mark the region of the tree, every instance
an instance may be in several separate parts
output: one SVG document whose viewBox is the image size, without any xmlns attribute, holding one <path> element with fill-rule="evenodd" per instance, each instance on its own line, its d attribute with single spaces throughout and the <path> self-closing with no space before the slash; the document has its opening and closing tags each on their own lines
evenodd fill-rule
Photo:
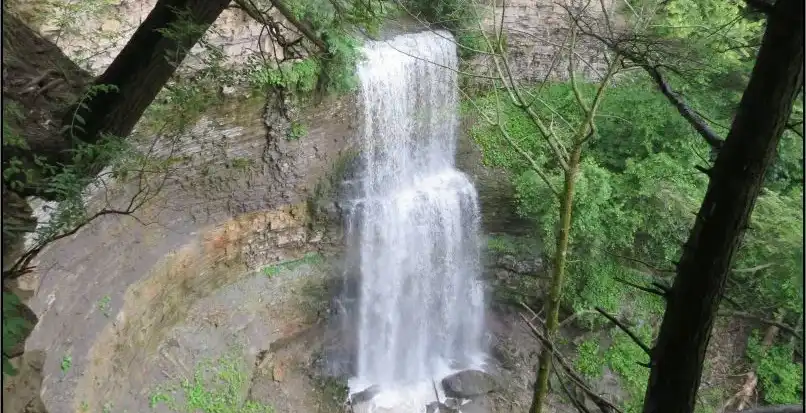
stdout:
<svg viewBox="0 0 806 413">
<path fill-rule="evenodd" d="M 548 340 L 553 340 L 559 328 L 559 316 L 568 260 L 574 204 L 575 189 L 583 163 L 583 150 L 596 136 L 595 118 L 606 89 L 621 67 L 621 60 L 617 53 L 606 57 L 606 70 L 589 97 L 584 96 L 583 89 L 577 83 L 577 52 L 578 32 L 575 26 L 570 25 L 568 42 L 557 49 L 555 59 L 563 55 L 567 57 L 567 72 L 574 98 L 574 107 L 562 114 L 549 103 L 541 99 L 537 91 L 520 86 L 514 77 L 508 59 L 501 28 L 491 30 L 489 34 L 479 25 L 478 33 L 484 40 L 485 52 L 494 68 L 492 84 L 494 99 L 491 111 L 486 111 L 474 103 L 485 121 L 491 125 L 527 167 L 549 190 L 553 202 L 551 208 L 556 207 L 557 224 L 554 239 L 550 287 L 544 304 L 545 322 L 545 334 Z M 511 135 L 498 93 L 503 93 L 509 98 L 506 104 L 525 117 L 538 132 L 541 143 L 540 148 L 526 147 Z M 541 413 L 548 393 L 549 378 L 555 353 L 552 347 L 543 343 L 536 371 L 530 413 Z M 589 3 L 576 12 L 582 13 L 589 7 Z M 542 154 L 541 150 L 549 151 L 548 159 Z M 501 20 L 507 11 L 504 4 Z"/>
<path fill-rule="evenodd" d="M 49 165 L 68 165 L 73 161 L 71 151 L 81 144 L 95 144 L 105 136 L 126 137 L 165 84 L 175 72 L 190 50 L 201 38 L 209 27 L 229 4 L 229 0 L 160 0 L 135 32 L 124 48 L 105 71 L 88 85 L 80 99 L 67 109 L 61 117 L 62 134 L 35 140 L 27 139 L 26 149 L 15 148 L 4 155 L 4 164 L 12 157 L 21 161 L 26 170 L 43 162 Z M 14 190 L 21 196 L 35 195 L 51 200 L 55 199 L 53 195 L 42 190 L 40 182 L 30 179 Z M 4 177 L 4 184 L 10 186 L 10 180 L 22 181 L 21 176 Z M 97 173 L 103 165 L 97 165 L 87 173 Z M 42 179 L 49 175 L 40 169 Z"/>
<path fill-rule="evenodd" d="M 786 127 L 795 98 L 803 86 L 804 28 L 804 3 L 798 0 L 778 0 L 772 8 L 756 63 L 732 125 L 713 167 L 709 172 L 710 184 L 677 268 L 677 276 L 667 296 L 667 306 L 657 341 L 651 352 L 651 372 L 643 409 L 645 413 L 668 412 L 691 412 L 694 408 L 707 345 L 734 257 L 768 169 L 774 158 L 780 137 Z"/>
<path fill-rule="evenodd" d="M 688 171 L 701 162 L 710 165 L 706 150 L 711 148 L 715 156 L 724 147 L 724 141 L 715 131 L 720 122 L 733 116 L 732 90 L 743 84 L 741 68 L 752 65 L 752 51 L 736 56 L 722 56 L 711 50 L 725 47 L 727 43 L 754 39 L 754 27 L 744 32 L 731 32 L 730 40 L 711 41 L 703 46 L 660 36 L 652 30 L 624 30 L 602 31 L 589 16 L 576 12 L 571 15 L 578 30 L 621 57 L 626 68 L 643 69 L 647 79 L 643 81 L 639 70 L 636 76 L 622 75 L 607 95 L 620 94 L 621 103 L 627 103 L 624 93 L 636 94 L 636 87 L 656 86 L 658 99 L 666 98 L 673 113 L 659 111 L 657 106 L 645 109 L 636 105 L 615 113 L 605 97 L 595 127 L 603 137 L 591 141 L 583 159 L 582 166 L 601 164 L 606 170 L 590 168 L 580 175 L 583 185 L 574 192 L 583 200 L 574 206 L 571 248 L 566 249 L 573 257 L 569 264 L 570 288 L 562 293 L 576 312 L 568 321 L 592 309 L 603 298 L 613 306 L 623 305 L 617 299 L 624 296 L 616 282 L 655 294 L 653 302 L 640 304 L 651 309 L 634 320 L 640 329 L 637 335 L 615 317 L 609 317 L 629 337 L 625 345 L 635 347 L 636 352 L 622 354 L 616 370 L 630 386 L 631 410 L 641 410 L 647 370 L 635 365 L 648 358 L 649 349 L 643 342 L 649 340 L 663 312 L 662 296 L 666 295 L 669 270 L 664 269 L 665 263 L 677 257 L 707 186 L 706 175 Z M 485 157 L 515 173 L 521 213 L 548 223 L 551 231 L 561 227 L 545 206 L 550 191 L 537 190 L 513 158 L 522 158 L 520 151 L 502 152 L 500 145 L 482 142 Z M 550 147 L 535 147 L 523 132 L 526 128 L 512 119 L 508 108 L 502 118 L 509 135 L 503 144 L 521 148 L 540 166 L 545 167 L 546 154 L 553 155 Z M 797 188 L 781 202 L 773 192 L 765 197 L 766 203 L 788 213 L 775 224 L 777 230 L 792 232 L 788 222 L 797 215 L 791 213 L 798 193 Z M 765 252 L 784 239 L 771 232 L 753 234 L 753 251 L 744 251 L 749 261 L 772 256 Z M 561 93 L 537 95 L 553 106 L 559 119 L 575 112 L 574 97 L 566 98 Z M 798 255 L 796 249 L 791 254 L 782 252 L 775 256 L 785 259 L 775 271 L 778 280 L 800 275 L 790 270 L 798 265 L 790 256 Z M 746 18 L 727 4 L 730 14 L 719 16 L 728 25 Z M 689 148 L 689 131 L 670 119 L 685 121 L 701 139 Z M 633 128 L 618 127 L 604 117 L 616 115 Z M 658 136 L 645 136 L 639 141 L 630 136 L 647 129 Z M 750 268 L 765 262 L 732 269 L 734 275 L 747 273 Z M 715 80 L 736 77 L 730 90 Z M 654 3 L 648 2 L 633 6 L 651 13 Z M 705 40 L 714 38 L 719 29 L 715 28 L 700 35 Z M 646 275 L 639 277 L 623 277 L 636 269 Z M 601 260 L 603 255 L 620 255 L 620 260 Z M 711 8 L 696 2 L 683 2 L 685 6 Z M 701 65 L 707 59 L 719 61 L 720 66 Z M 597 189 L 586 188 L 585 180 L 594 180 Z M 787 284 L 779 284 L 776 298 L 786 296 L 781 289 Z M 571 97 L 570 86 L 558 85 L 555 90 L 566 90 Z M 581 291 L 587 294 L 575 302 L 574 293 Z M 635 303 L 630 303 L 628 311 L 635 317 Z M 707 86 L 693 91 L 690 86 L 703 83 Z M 769 223 L 770 219 L 758 217 L 758 223 Z M 800 303 L 787 298 L 785 306 Z M 759 298 L 758 289 L 747 293 Z M 655 17 L 640 16 L 646 23 Z M 662 22 L 652 21 L 654 27 L 663 26 Z M 743 50 L 752 50 L 748 44 L 742 44 Z M 788 149 L 787 156 L 800 155 Z M 700 107 L 712 104 L 704 113 Z M 708 172 L 708 166 L 696 168 Z M 532 171 L 535 181 L 539 174 Z"/>
</svg>

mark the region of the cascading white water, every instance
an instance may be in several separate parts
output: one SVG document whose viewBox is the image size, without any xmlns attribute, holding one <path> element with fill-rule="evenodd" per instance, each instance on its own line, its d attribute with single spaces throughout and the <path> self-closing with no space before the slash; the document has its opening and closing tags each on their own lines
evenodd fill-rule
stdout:
<svg viewBox="0 0 806 413">
<path fill-rule="evenodd" d="M 388 41 L 370 42 L 364 48 L 365 60 L 358 66 L 363 110 L 362 169 L 357 198 L 350 210 L 349 221 L 357 223 L 351 235 L 360 271 L 357 374 L 350 384 L 354 391 L 377 384 L 385 391 L 425 384 L 424 388 L 433 401 L 432 379 L 437 381 L 452 369 L 470 367 L 481 353 L 484 314 L 483 289 L 480 283 L 479 212 L 475 188 L 468 178 L 454 167 L 458 120 L 457 58 L 455 44 L 448 32 L 399 35 Z M 421 404 L 408 412 L 419 411 L 425 404 Z"/>
</svg>

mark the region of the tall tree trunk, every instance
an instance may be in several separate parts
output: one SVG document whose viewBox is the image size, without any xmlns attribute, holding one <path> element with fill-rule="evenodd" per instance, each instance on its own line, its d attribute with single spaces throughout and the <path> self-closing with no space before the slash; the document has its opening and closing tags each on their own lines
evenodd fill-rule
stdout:
<svg viewBox="0 0 806 413">
<path fill-rule="evenodd" d="M 689 413 L 693 411 L 700 382 L 705 353 L 732 261 L 762 185 L 765 173 L 775 156 L 779 139 L 785 128 L 796 95 L 803 85 L 804 65 L 804 0 L 778 0 L 770 15 L 757 60 L 730 131 L 711 172 L 710 184 L 677 268 L 677 276 L 670 292 L 658 339 L 651 356 L 651 371 L 643 409 L 644 413 L 674 412 Z"/>
<path fill-rule="evenodd" d="M 46 148 L 31 147 L 25 157 L 33 159 L 34 154 L 45 157 L 49 165 L 70 164 L 72 156 L 70 150 L 77 142 L 96 143 L 104 134 L 122 138 L 129 134 L 146 109 L 175 72 L 192 47 L 199 41 L 210 26 L 229 4 L 231 0 L 159 0 L 122 50 L 106 70 L 93 81 L 80 104 L 71 106 L 63 116 L 62 125 L 74 125 L 61 136 L 54 136 Z M 20 190 L 22 196 L 35 195 L 48 197 L 37 190 L 36 185 Z M 116 90 L 104 90 L 101 85 L 112 85 Z"/>
<path fill-rule="evenodd" d="M 120 137 L 128 135 L 145 110 L 172 75 L 193 46 L 200 40 L 206 31 L 229 4 L 231 0 L 160 0 L 105 72 L 94 81 L 94 85 L 115 85 L 120 91 L 98 94 L 86 102 L 89 108 L 78 112 L 86 121 L 85 132 L 78 137 L 84 141 L 96 141 L 102 132 Z M 170 36 L 163 35 L 165 30 L 173 32 Z"/>
<path fill-rule="evenodd" d="M 560 209 L 560 226 L 556 241 L 556 249 L 553 261 L 553 271 L 551 288 L 545 305 L 546 315 L 546 335 L 551 340 L 558 329 L 558 316 L 564 279 L 572 216 L 575 185 L 578 172 L 582 149 L 582 145 L 575 145 L 571 152 L 567 170 L 564 177 L 564 188 L 562 194 Z M 542 411 L 543 404 L 548 393 L 548 383 L 551 372 L 552 352 L 548 347 L 544 345 L 539 356 L 537 377 L 533 389 L 533 396 L 529 413 L 538 413 Z"/>
</svg>

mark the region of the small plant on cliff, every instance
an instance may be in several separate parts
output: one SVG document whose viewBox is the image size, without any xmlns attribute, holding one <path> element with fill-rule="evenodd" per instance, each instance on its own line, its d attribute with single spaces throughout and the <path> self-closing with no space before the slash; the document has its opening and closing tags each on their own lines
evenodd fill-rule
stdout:
<svg viewBox="0 0 806 413">
<path fill-rule="evenodd" d="M 70 354 L 66 354 L 62 357 L 60 367 L 63 374 L 65 374 L 69 371 L 72 366 L 72 357 Z"/>
<path fill-rule="evenodd" d="M 600 350 L 599 343 L 592 339 L 587 339 L 580 344 L 577 349 L 577 357 L 575 361 L 574 366 L 580 374 L 589 379 L 595 379 L 602 375 L 603 366 L 601 362 L 602 358 L 600 354 Z"/>
<path fill-rule="evenodd" d="M 111 297 L 107 295 L 103 296 L 98 302 L 98 308 L 104 316 L 108 318 L 110 315 L 110 311 Z"/>
<path fill-rule="evenodd" d="M 297 140 L 307 135 L 307 127 L 303 123 L 296 121 L 292 122 L 292 123 L 288 133 L 287 139 L 292 141 Z"/>
</svg>

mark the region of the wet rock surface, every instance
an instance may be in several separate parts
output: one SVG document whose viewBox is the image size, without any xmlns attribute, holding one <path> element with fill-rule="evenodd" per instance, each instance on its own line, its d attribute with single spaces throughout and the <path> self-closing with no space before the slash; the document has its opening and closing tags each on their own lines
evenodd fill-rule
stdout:
<svg viewBox="0 0 806 413">
<path fill-rule="evenodd" d="M 354 405 L 363 403 L 369 401 L 376 396 L 381 392 L 381 388 L 377 385 L 373 385 L 366 389 L 350 396 L 350 403 Z"/>
<path fill-rule="evenodd" d="M 494 377 L 487 373 L 476 370 L 465 370 L 453 374 L 442 379 L 441 383 L 447 397 L 468 399 L 495 391 L 499 387 Z"/>
<path fill-rule="evenodd" d="M 507 254 L 508 255 L 503 255 L 498 258 L 496 263 L 498 267 L 522 275 L 535 275 L 543 270 L 543 262 L 541 258 L 537 257 L 520 258 Z"/>
</svg>

